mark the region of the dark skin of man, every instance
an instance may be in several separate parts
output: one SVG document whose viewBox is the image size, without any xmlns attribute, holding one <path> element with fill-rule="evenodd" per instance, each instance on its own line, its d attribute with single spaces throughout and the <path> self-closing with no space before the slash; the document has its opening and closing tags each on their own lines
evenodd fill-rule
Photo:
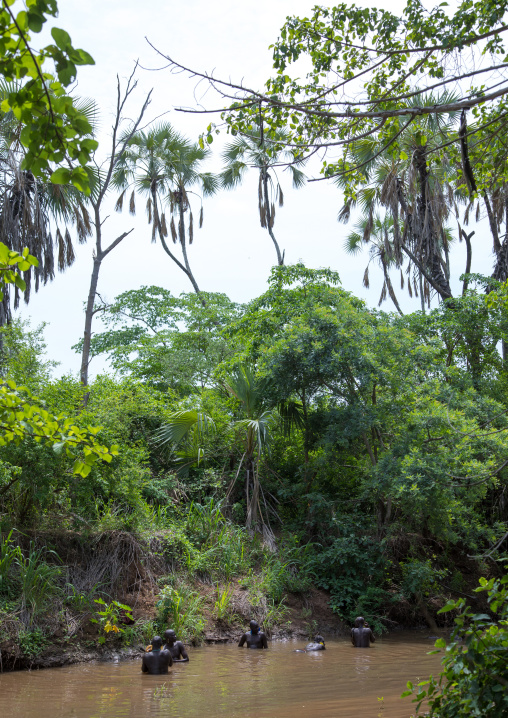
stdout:
<svg viewBox="0 0 508 718">
<path fill-rule="evenodd" d="M 268 647 L 266 635 L 260 629 L 259 625 L 252 620 L 250 624 L 251 631 L 243 634 L 238 645 L 242 648 L 246 643 L 248 648 L 253 649 L 267 649 Z"/>
<path fill-rule="evenodd" d="M 164 649 L 170 652 L 174 663 L 179 662 L 188 662 L 189 658 L 183 643 L 176 639 L 176 633 L 172 630 L 167 630 L 164 635 L 165 643 Z"/>
<path fill-rule="evenodd" d="M 143 656 L 141 669 L 143 673 L 153 675 L 168 674 L 168 668 L 174 664 L 171 653 L 166 650 L 162 650 L 162 642 L 160 638 L 157 642 L 154 638 L 152 642 L 152 651 L 144 654 Z"/>
<path fill-rule="evenodd" d="M 370 627 L 366 627 L 361 623 L 351 630 L 351 639 L 353 646 L 358 647 L 370 647 L 370 642 L 374 643 L 375 639 Z"/>
</svg>

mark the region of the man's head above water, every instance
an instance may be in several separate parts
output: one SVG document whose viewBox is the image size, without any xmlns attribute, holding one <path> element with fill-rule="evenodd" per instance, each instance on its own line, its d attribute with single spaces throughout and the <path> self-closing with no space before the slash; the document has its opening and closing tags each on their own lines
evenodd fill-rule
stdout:
<svg viewBox="0 0 508 718">
<path fill-rule="evenodd" d="M 164 634 L 164 638 L 166 643 L 174 643 L 176 640 L 176 634 L 174 630 L 172 629 L 167 629 Z"/>
<path fill-rule="evenodd" d="M 364 617 L 360 616 L 361 617 L 357 617 L 355 621 L 355 626 L 358 627 L 363 627 L 365 623 L 365 621 Z"/>
<path fill-rule="evenodd" d="M 260 631 L 260 627 L 258 623 L 254 620 L 251 620 L 249 626 L 250 624 L 251 633 L 256 634 Z"/>
<path fill-rule="evenodd" d="M 152 652 L 154 650 L 160 650 L 162 646 L 162 640 L 159 636 L 155 636 L 152 640 L 151 644 L 152 648 Z"/>
</svg>

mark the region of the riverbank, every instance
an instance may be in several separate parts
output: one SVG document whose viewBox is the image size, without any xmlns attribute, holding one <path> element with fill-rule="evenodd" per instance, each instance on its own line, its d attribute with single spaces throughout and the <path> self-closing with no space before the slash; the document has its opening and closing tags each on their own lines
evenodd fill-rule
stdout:
<svg viewBox="0 0 508 718">
<path fill-rule="evenodd" d="M 109 660 L 116 655 L 137 655 L 153 636 L 171 625 L 188 645 L 237 641 L 252 618 L 257 619 L 270 638 L 298 637 L 309 638 L 319 631 L 339 635 L 347 630 L 329 606 L 329 594 L 314 587 L 301 569 L 297 551 L 285 548 L 282 539 L 277 553 L 267 549 L 257 536 L 251 536 L 221 518 L 198 547 L 190 541 L 189 532 L 166 530 L 133 534 L 125 531 L 88 532 L 48 531 L 17 534 L 3 544 L 5 557 L 12 557 L 6 595 L 0 608 L 0 670 L 51 667 L 89 660 Z M 194 533 L 204 532 L 204 526 L 194 526 Z"/>
<path fill-rule="evenodd" d="M 310 639 L 317 633 L 347 637 L 351 619 L 341 620 L 328 592 L 315 586 L 306 561 L 305 547 L 299 547 L 293 536 L 278 536 L 276 549 L 265 544 L 259 535 L 251 535 L 225 518 L 218 510 L 201 509 L 190 509 L 180 523 L 173 522 L 171 528 L 132 533 L 125 531 L 41 531 L 14 534 L 3 543 L 3 561 L 11 560 L 0 606 L 0 671 L 53 667 L 80 662 L 138 656 L 154 635 L 171 626 L 187 645 L 237 642 L 251 619 L 257 620 L 271 639 L 292 638 Z M 421 610 L 422 602 L 410 601 L 398 592 L 385 592 L 387 599 L 375 615 L 366 603 L 354 609 L 367 616 L 377 635 L 388 630 L 430 626 L 430 633 L 436 633 L 436 613 L 452 595 L 442 590 L 425 598 L 425 611 Z M 445 628 L 454 618 L 446 613 L 438 628 Z"/>
<path fill-rule="evenodd" d="M 114 631 L 103 646 L 99 644 L 100 630 L 92 612 L 82 614 L 79 618 L 80 625 L 73 636 L 64 635 L 63 625 L 51 636 L 46 634 L 46 640 L 37 654 L 27 655 L 23 642 L 24 635 L 17 639 L 13 637 L 0 642 L 0 669 L 4 671 L 49 668 L 96 661 L 128 660 L 138 658 L 149 639 L 148 629 L 158 630 L 156 624 L 158 595 L 145 593 L 134 596 L 130 594 L 118 597 L 122 602 L 130 600 L 134 604 L 132 612 L 133 623 L 127 629 L 122 627 L 117 635 Z M 271 640 L 296 639 L 309 639 L 317 632 L 335 636 L 346 636 L 349 628 L 334 615 L 328 605 L 328 597 L 326 593 L 313 588 L 304 596 L 289 595 L 285 597 L 284 621 L 267 629 Z M 190 641 L 190 645 L 206 645 L 236 643 L 246 628 L 250 619 L 257 612 L 249 601 L 247 591 L 238 585 L 232 592 L 230 618 L 215 619 L 213 609 L 215 588 L 205 584 L 195 587 L 203 600 L 203 614 L 204 623 L 202 633 Z"/>
</svg>

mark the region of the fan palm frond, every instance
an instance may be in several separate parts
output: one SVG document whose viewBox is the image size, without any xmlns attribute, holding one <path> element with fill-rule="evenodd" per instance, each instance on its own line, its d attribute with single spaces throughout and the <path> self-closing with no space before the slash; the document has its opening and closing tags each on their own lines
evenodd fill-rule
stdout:
<svg viewBox="0 0 508 718">
<path fill-rule="evenodd" d="M 206 433 L 215 431 L 215 425 L 211 417 L 204 413 L 192 410 L 174 412 L 160 428 L 154 437 L 157 444 L 162 445 L 170 442 L 176 445 L 180 444 L 189 434 L 192 430 L 198 438 L 202 438 Z"/>
</svg>

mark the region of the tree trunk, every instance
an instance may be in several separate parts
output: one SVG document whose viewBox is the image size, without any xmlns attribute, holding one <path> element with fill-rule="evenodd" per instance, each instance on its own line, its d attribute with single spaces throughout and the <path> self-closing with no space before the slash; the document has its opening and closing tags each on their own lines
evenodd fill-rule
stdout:
<svg viewBox="0 0 508 718">
<path fill-rule="evenodd" d="M 425 304 L 425 300 L 423 286 L 423 276 L 421 272 L 419 272 L 419 284 L 420 294 L 421 310 L 424 315 L 426 312 Z"/>
<path fill-rule="evenodd" d="M 247 508 L 246 527 L 250 530 L 256 530 L 258 521 L 259 486 L 259 478 L 256 471 L 256 467 L 253 459 L 252 458 L 247 462 L 246 479 L 246 492 Z"/>
<path fill-rule="evenodd" d="M 183 197 L 183 188 L 181 194 L 182 198 L 180 203 L 179 212 L 180 215 L 179 220 L 179 237 L 187 275 L 193 286 L 195 293 L 198 295 L 203 306 L 206 307 L 206 303 L 202 296 L 201 292 L 194 277 L 189 264 L 186 247 L 186 241 L 184 220 Z"/>
<path fill-rule="evenodd" d="M 409 237 L 409 248 L 403 244 L 402 248 L 425 277 L 429 283 L 439 294 L 443 300 L 450 299 L 452 295 L 448 279 L 443 271 L 431 198 L 428 195 L 428 182 L 429 172 L 424 148 L 418 148 L 414 153 L 414 161 L 418 176 L 420 193 L 412 210 L 408 206 L 403 195 L 400 185 L 398 185 L 398 196 L 400 204 L 405 216 L 406 229 L 404 235 Z"/>
<path fill-rule="evenodd" d="M 499 238 L 499 234 L 497 228 L 496 222 L 490 201 L 487 192 L 483 192 L 483 197 L 489 221 L 491 232 L 493 239 L 493 249 L 495 254 L 498 255 L 501 250 L 501 244 Z"/>
<path fill-rule="evenodd" d="M 431 629 L 435 633 L 439 633 L 439 629 L 434 618 L 429 611 L 425 602 L 422 596 L 418 594 L 417 599 L 417 603 L 427 623 Z"/>
<path fill-rule="evenodd" d="M 471 272 L 472 252 L 471 238 L 476 233 L 473 231 L 468 235 L 463 228 L 461 230 L 461 234 L 465 241 L 466 245 L 466 261 L 465 274 L 467 275 Z M 464 278 L 463 285 L 462 296 L 464 296 L 468 288 L 469 280 L 467 276 Z"/>
<path fill-rule="evenodd" d="M 180 214 L 178 227 L 179 229 L 179 237 L 185 264 L 182 264 L 178 259 L 171 251 L 168 246 L 165 239 L 159 217 L 158 210 L 156 188 L 152 187 L 152 200 L 154 215 L 154 219 L 162 246 L 165 252 L 186 275 L 191 283 L 195 292 L 198 296 L 203 306 L 206 307 L 206 302 L 202 295 L 200 290 L 190 268 L 187 256 L 185 244 L 185 237 L 184 214 L 180 203 Z"/>
<path fill-rule="evenodd" d="M 274 220 L 272 216 L 269 199 L 268 190 L 268 172 L 263 169 L 263 187 L 265 208 L 266 224 L 269 234 L 274 244 L 277 256 L 277 260 L 278 266 L 284 266 L 284 253 L 281 253 L 278 243 L 274 235 L 272 227 Z"/>
<path fill-rule="evenodd" d="M 80 375 L 81 382 L 84 386 L 88 386 L 88 374 L 90 359 L 90 352 L 92 328 L 92 322 L 94 310 L 94 306 L 98 283 L 99 274 L 103 256 L 101 255 L 94 257 L 93 269 L 92 273 L 88 298 L 85 315 L 85 325 L 81 364 Z"/>
</svg>

